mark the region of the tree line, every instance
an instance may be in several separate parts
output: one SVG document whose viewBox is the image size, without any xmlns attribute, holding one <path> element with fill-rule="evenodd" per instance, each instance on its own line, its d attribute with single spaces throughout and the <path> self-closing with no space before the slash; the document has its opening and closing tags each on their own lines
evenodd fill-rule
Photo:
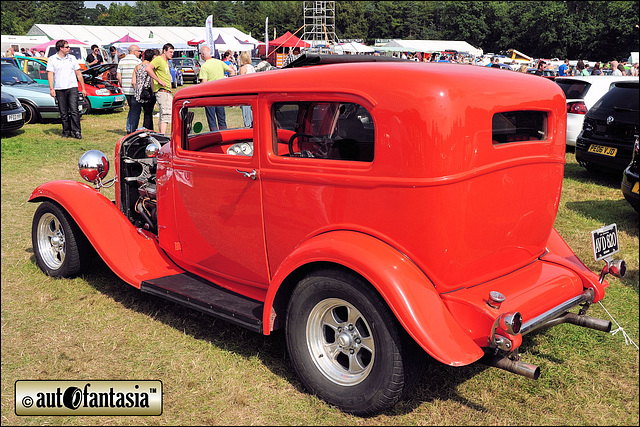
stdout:
<svg viewBox="0 0 640 427">
<path fill-rule="evenodd" d="M 339 39 L 361 39 L 369 45 L 380 39 L 463 40 L 484 51 L 498 53 L 513 48 L 533 57 L 583 59 L 604 61 L 627 58 L 631 51 L 639 51 L 638 1 L 579 1 L 335 1 L 335 33 Z M 86 8 L 83 1 L 11 1 L 2 6 L 2 35 L 25 35 L 34 24 L 64 24 L 114 26 L 204 26 L 207 16 L 213 15 L 215 27 L 233 26 L 259 40 L 264 40 L 265 18 L 269 18 L 269 36 L 273 39 L 273 30 L 280 36 L 286 31 L 294 33 L 304 25 L 303 1 L 138 1 L 133 5 L 115 2 L 107 7 L 99 3 L 95 8 Z M 304 29 L 296 34 L 301 37 Z"/>
</svg>

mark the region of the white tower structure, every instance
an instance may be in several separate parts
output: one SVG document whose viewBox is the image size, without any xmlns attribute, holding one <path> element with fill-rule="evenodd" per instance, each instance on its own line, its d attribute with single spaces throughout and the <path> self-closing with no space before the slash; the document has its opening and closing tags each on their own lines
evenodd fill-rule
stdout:
<svg viewBox="0 0 640 427">
<path fill-rule="evenodd" d="M 304 17 L 304 32 L 301 38 L 304 41 L 311 44 L 312 48 L 325 47 L 336 44 L 335 23 L 335 1 L 303 1 Z"/>
</svg>

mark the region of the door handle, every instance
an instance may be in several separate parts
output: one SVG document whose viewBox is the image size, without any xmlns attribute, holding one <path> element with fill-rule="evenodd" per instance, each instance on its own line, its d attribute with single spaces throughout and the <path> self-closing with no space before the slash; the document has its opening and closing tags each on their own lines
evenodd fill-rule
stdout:
<svg viewBox="0 0 640 427">
<path fill-rule="evenodd" d="M 251 180 L 256 180 L 257 176 L 257 173 L 255 169 L 254 169 L 250 172 L 242 171 L 238 169 L 236 169 L 237 172 L 243 174 L 244 176 L 245 177 L 253 179 Z"/>
</svg>

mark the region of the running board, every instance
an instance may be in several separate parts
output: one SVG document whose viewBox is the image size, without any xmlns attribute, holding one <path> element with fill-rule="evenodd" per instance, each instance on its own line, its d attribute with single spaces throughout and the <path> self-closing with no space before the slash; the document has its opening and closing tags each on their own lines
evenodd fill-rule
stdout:
<svg viewBox="0 0 640 427">
<path fill-rule="evenodd" d="M 237 294 L 205 280 L 189 273 L 182 273 L 144 281 L 141 284 L 140 290 L 178 303 L 256 332 L 262 333 L 262 317 L 264 304 L 260 302 Z"/>
</svg>

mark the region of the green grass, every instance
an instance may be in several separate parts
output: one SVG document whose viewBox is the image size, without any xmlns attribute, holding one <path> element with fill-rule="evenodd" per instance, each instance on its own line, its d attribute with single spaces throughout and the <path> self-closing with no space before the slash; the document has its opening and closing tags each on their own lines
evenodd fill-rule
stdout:
<svg viewBox="0 0 640 427">
<path fill-rule="evenodd" d="M 541 367 L 542 377 L 536 381 L 479 365 L 456 368 L 435 364 L 428 366 L 415 391 L 389 411 L 376 417 L 360 418 L 344 414 L 305 392 L 292 371 L 281 333 L 265 337 L 140 292 L 121 281 L 99 260 L 94 261 L 88 274 L 72 280 L 54 280 L 42 274 L 35 264 L 30 234 L 32 216 L 37 206 L 26 202 L 32 190 L 41 183 L 55 179 L 79 179 L 76 160 L 88 149 L 102 149 L 112 160 L 115 143 L 125 132 L 126 111 L 84 116 L 82 122 L 84 140 L 62 139 L 60 123 L 28 125 L 15 135 L 2 138 L 2 295 L 2 425 L 191 425 L 196 424 L 337 425 L 638 425 L 638 350 L 624 343 L 624 337 L 566 325 L 524 336 L 522 358 Z M 629 272 L 625 279 L 611 279 L 603 304 L 638 344 L 638 216 L 623 198 L 618 177 L 592 175 L 577 165 L 573 153 L 568 153 L 565 180 L 556 227 L 578 255 L 592 270 L 599 271 L 603 264 L 592 260 L 589 231 L 614 222 L 618 224 L 622 258 L 627 259 Z M 14 412 L 14 382 L 27 379 L 155 379 L 164 382 L 164 413 L 157 417 L 17 417 Z M 596 303 L 589 311 L 592 316 L 609 319 L 602 307 Z M 113 188 L 105 192 L 112 197 Z"/>
</svg>

